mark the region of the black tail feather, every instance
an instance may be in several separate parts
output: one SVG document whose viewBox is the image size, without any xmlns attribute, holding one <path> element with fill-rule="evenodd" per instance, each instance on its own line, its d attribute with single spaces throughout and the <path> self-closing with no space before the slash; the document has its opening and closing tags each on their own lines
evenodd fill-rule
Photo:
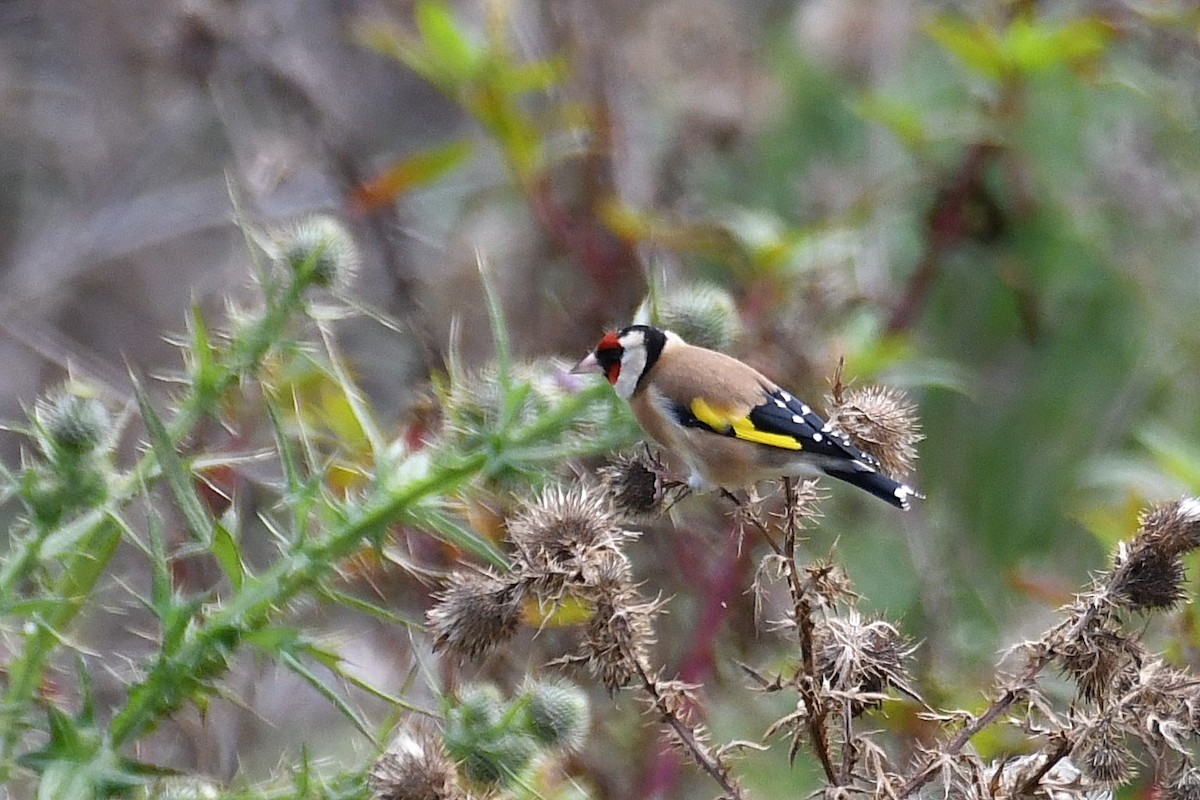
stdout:
<svg viewBox="0 0 1200 800">
<path fill-rule="evenodd" d="M 915 497 L 919 498 L 923 497 L 908 485 L 888 477 L 880 472 L 824 469 L 825 474 L 853 485 L 898 508 L 906 510 L 910 507 L 910 498 Z"/>
</svg>

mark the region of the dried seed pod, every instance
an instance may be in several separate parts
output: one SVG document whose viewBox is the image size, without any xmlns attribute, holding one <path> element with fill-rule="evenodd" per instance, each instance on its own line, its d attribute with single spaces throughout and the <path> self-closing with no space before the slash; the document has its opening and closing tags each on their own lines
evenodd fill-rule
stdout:
<svg viewBox="0 0 1200 800">
<path fill-rule="evenodd" d="M 435 649 L 444 648 L 467 660 L 475 660 L 484 655 L 495 646 L 511 637 L 517 628 L 521 613 L 525 587 L 519 582 L 505 579 L 488 571 L 478 572 L 459 571 L 451 575 L 445 589 L 437 595 L 437 603 L 427 614 L 428 625 L 433 635 Z"/>
</svg>

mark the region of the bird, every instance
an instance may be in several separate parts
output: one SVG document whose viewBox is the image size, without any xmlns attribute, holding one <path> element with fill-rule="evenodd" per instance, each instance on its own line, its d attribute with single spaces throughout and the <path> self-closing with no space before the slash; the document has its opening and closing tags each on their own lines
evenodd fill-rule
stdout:
<svg viewBox="0 0 1200 800">
<path fill-rule="evenodd" d="M 878 459 L 856 446 L 847 435 L 835 429 L 809 406 L 746 363 L 717 351 L 689 344 L 676 334 L 650 325 L 637 324 L 605 333 L 593 350 L 570 370 L 575 374 L 602 373 L 650 437 L 680 457 L 690 472 L 686 482 L 693 491 L 744 488 L 766 479 L 823 474 L 855 486 L 900 509 L 909 509 L 911 497 L 922 497 L 915 489 L 882 473 Z"/>
</svg>

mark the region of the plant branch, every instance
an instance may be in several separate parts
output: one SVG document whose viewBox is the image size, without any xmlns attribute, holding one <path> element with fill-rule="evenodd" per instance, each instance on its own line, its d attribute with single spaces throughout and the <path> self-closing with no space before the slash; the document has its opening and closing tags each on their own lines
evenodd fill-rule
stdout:
<svg viewBox="0 0 1200 800">
<path fill-rule="evenodd" d="M 797 513 L 797 494 L 792 478 L 785 478 L 785 536 L 783 546 L 787 577 L 792 600 L 801 651 L 802 673 L 797 679 L 797 687 L 805 707 L 807 724 L 813 748 L 828 781 L 835 785 L 842 785 L 832 761 L 826 723 L 827 711 L 817 694 L 816 687 L 821 683 L 815 664 L 813 635 L 815 627 L 807 587 L 801 578 L 796 560 L 796 545 L 799 528 Z"/>
<path fill-rule="evenodd" d="M 730 777 L 728 768 L 701 743 L 697 737 L 695 730 L 683 720 L 675 712 L 659 690 L 657 679 L 636 656 L 631 655 L 631 659 L 642 682 L 643 688 L 652 701 L 655 709 L 696 763 L 719 784 L 731 800 L 744 800 L 745 794 L 739 785 Z"/>
</svg>

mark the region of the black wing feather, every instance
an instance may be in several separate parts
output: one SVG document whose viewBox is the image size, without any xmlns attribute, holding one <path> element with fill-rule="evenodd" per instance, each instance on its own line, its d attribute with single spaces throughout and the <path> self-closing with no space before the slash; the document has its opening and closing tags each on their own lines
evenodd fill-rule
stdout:
<svg viewBox="0 0 1200 800">
<path fill-rule="evenodd" d="M 806 404 L 784 390 L 777 389 L 768 394 L 768 400 L 752 409 L 748 415 L 750 420 L 756 428 L 765 432 L 786 435 L 800 439 L 803 450 L 815 455 L 826 456 L 836 459 L 849 459 L 861 462 L 872 469 L 878 469 L 877 459 L 853 445 L 846 435 L 832 428 Z"/>
</svg>

